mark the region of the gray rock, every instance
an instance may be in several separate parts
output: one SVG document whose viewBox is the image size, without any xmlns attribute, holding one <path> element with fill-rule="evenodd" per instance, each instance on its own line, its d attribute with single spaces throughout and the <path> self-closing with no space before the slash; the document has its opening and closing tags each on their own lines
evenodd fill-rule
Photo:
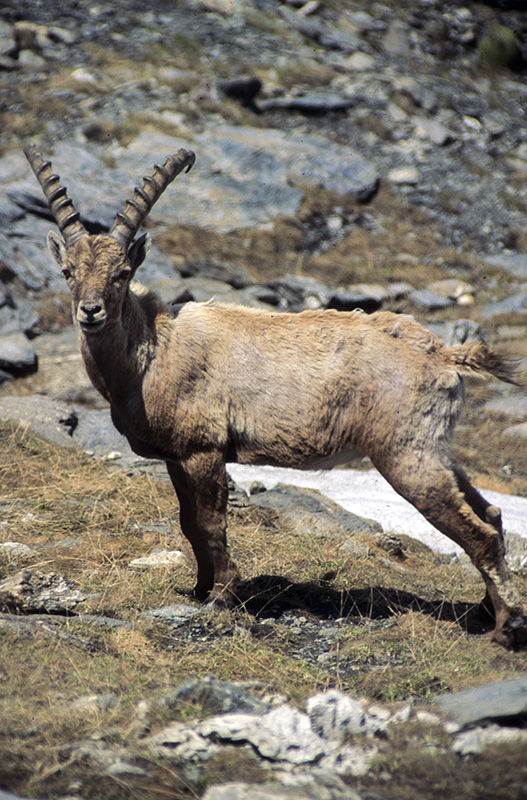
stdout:
<svg viewBox="0 0 527 800">
<path fill-rule="evenodd" d="M 185 563 L 185 557 L 182 551 L 178 550 L 168 550 L 160 548 L 156 548 L 152 553 L 146 556 L 133 559 L 128 566 L 133 569 L 138 570 L 147 570 L 171 567 Z"/>
<path fill-rule="evenodd" d="M 36 570 L 25 569 L 6 579 L 0 583 L 0 608 L 5 611 L 24 613 L 60 613 L 64 614 L 73 611 L 77 605 L 85 600 L 86 596 L 79 590 L 70 585 L 63 576 L 53 573 L 44 574 Z"/>
<path fill-rule="evenodd" d="M 38 362 L 34 347 L 24 334 L 20 332 L 15 332 L 4 336 L 0 336 L 0 369 L 15 374 L 26 374 L 36 371 L 38 367 Z"/>
<path fill-rule="evenodd" d="M 186 622 L 193 617 L 200 613 L 201 608 L 188 604 L 181 603 L 176 605 L 152 609 L 142 612 L 141 617 L 155 622 L 159 622 L 170 625 L 172 627 L 178 627 Z"/>
<path fill-rule="evenodd" d="M 239 782 L 216 785 L 209 787 L 203 796 L 202 800 L 360 800 L 360 796 L 350 787 L 329 787 L 320 782 L 305 783 L 300 785 L 286 785 L 279 783 L 251 784 Z"/>
<path fill-rule="evenodd" d="M 221 748 L 200 735 L 190 726 L 180 722 L 174 721 L 158 733 L 148 738 L 146 744 L 151 752 L 158 755 L 164 755 L 183 763 L 205 761 L 220 752 Z"/>
<path fill-rule="evenodd" d="M 436 698 L 435 703 L 439 710 L 449 718 L 462 726 L 493 719 L 525 718 L 527 714 L 527 677 L 522 677 L 449 694 L 442 695 Z"/>
<path fill-rule="evenodd" d="M 403 167 L 397 167 L 390 169 L 387 175 L 388 179 L 392 184 L 406 186 L 405 185 L 413 186 L 419 183 L 420 175 L 418 169 L 412 166 L 405 166 Z"/>
<path fill-rule="evenodd" d="M 341 311 L 351 311 L 357 309 L 361 309 L 367 312 L 371 312 L 379 309 L 384 302 L 393 297 L 393 295 L 389 290 L 382 286 L 365 284 L 358 284 L 344 287 L 340 287 L 330 293 L 327 307 Z"/>
<path fill-rule="evenodd" d="M 496 725 L 490 725 L 483 727 L 479 727 L 465 731 L 456 736 L 451 746 L 452 750 L 462 756 L 469 756 L 480 755 L 489 745 L 503 744 L 507 744 L 519 742 L 527 742 L 527 731 L 516 728 L 506 728 Z"/>
<path fill-rule="evenodd" d="M 31 432 L 53 444 L 72 447 L 74 444 L 66 426 L 59 421 L 67 418 L 71 413 L 71 407 L 64 403 L 60 403 L 44 396 L 35 395 L 24 397 L 6 397 L 0 398 L 0 420 L 18 422 L 28 427 Z"/>
<path fill-rule="evenodd" d="M 367 733 L 376 734 L 385 730 L 390 723 L 399 721 L 397 717 L 397 712 L 394 716 L 388 709 L 378 705 L 369 705 L 363 700 L 358 700 L 337 690 L 330 690 L 313 696 L 307 701 L 307 709 L 313 729 L 325 739 L 341 743 L 347 741 L 350 737 Z"/>
<path fill-rule="evenodd" d="M 229 285 L 217 279 L 199 276 L 175 281 L 154 282 L 150 284 L 151 288 L 157 291 L 163 300 L 171 305 L 177 305 L 191 301 L 198 302 L 207 302 L 212 299 L 227 303 L 236 303 L 238 299 L 238 292 Z"/>
<path fill-rule="evenodd" d="M 244 742 L 251 744 L 261 757 L 275 761 L 282 761 L 294 764 L 312 764 L 328 753 L 328 747 L 322 738 L 312 730 L 309 719 L 307 715 L 287 705 L 282 705 L 262 715 L 232 713 L 207 719 L 198 725 L 198 731 L 203 737 L 211 738 L 215 741 Z"/>
<path fill-rule="evenodd" d="M 38 554 L 36 550 L 20 542 L 5 542 L 0 544 L 0 553 L 10 559 L 14 560 L 18 558 L 23 558 Z"/>
<path fill-rule="evenodd" d="M 284 303 L 283 296 L 277 291 L 268 286 L 253 285 L 237 291 L 237 302 L 243 305 L 247 305 L 253 307 L 266 307 L 281 310 Z"/>
<path fill-rule="evenodd" d="M 2 196 L 0 199 L 0 230 L 8 231 L 10 226 L 15 222 L 24 216 L 24 211 L 12 202 L 14 201 L 9 198 Z"/>
<path fill-rule="evenodd" d="M 503 414 L 509 417 L 520 419 L 527 416 L 527 395 L 521 394 L 509 395 L 505 397 L 499 397 L 493 398 L 484 404 L 484 410 Z"/>
<path fill-rule="evenodd" d="M 411 50 L 408 25 L 399 20 L 394 19 L 390 24 L 382 42 L 384 49 L 389 55 L 396 56 L 408 56 Z"/>
<path fill-rule="evenodd" d="M 293 28 L 297 29 L 303 35 L 317 42 L 321 47 L 350 53 L 356 50 L 361 44 L 360 40 L 351 30 L 326 22 L 321 19 L 310 17 L 306 17 L 287 8 L 282 6 L 280 9 L 281 14 Z"/>
<path fill-rule="evenodd" d="M 512 426 L 508 428 L 504 431 L 504 435 L 510 437 L 521 439 L 527 439 L 527 422 L 523 422 Z"/>
<path fill-rule="evenodd" d="M 279 512 L 283 521 L 298 535 L 302 536 L 307 534 L 328 538 L 336 537 L 359 533 L 364 534 L 374 534 L 382 531 L 382 526 L 377 522 L 363 518 L 345 510 L 336 503 L 327 498 L 316 490 L 304 489 L 283 484 L 279 484 L 272 489 L 253 495 L 250 499 L 253 504 L 273 509 Z"/>
<path fill-rule="evenodd" d="M 448 143 L 451 142 L 454 136 L 447 128 L 435 120 L 423 117 L 414 118 L 414 121 L 418 135 L 429 140 L 439 146 L 443 146 Z"/>
<path fill-rule="evenodd" d="M 16 300 L 14 309 L 20 329 L 27 334 L 31 334 L 40 321 L 40 314 L 33 308 L 31 304 L 21 299 Z"/>
<path fill-rule="evenodd" d="M 92 454 L 97 458 L 107 458 L 120 461 L 120 465 L 133 465 L 138 458 L 132 451 L 125 437 L 118 432 L 112 422 L 109 409 L 92 410 L 87 408 L 72 411 L 76 419 L 76 424 L 72 431 L 71 437 L 74 444 L 81 447 L 87 452 Z"/>
<path fill-rule="evenodd" d="M 307 701 L 307 709 L 313 730 L 319 735 L 328 740 L 344 741 L 348 736 L 367 732 L 367 718 L 364 702 L 355 699 L 336 690 L 330 690 L 312 697 Z"/>
<path fill-rule="evenodd" d="M 507 314 L 515 312 L 524 312 L 527 308 L 527 284 L 522 284 L 514 294 L 501 301 L 489 304 L 483 311 L 483 319 L 489 319 L 501 314 Z"/>
<path fill-rule="evenodd" d="M 157 222 L 202 225 L 205 219 L 208 227 L 221 232 L 265 224 L 279 216 L 296 214 L 305 188 L 322 185 L 329 190 L 366 199 L 377 189 L 378 173 L 374 165 L 348 147 L 337 145 L 315 134 L 304 135 L 276 130 L 224 125 L 210 128 L 194 137 L 192 145 L 197 154 L 196 164 L 188 176 L 178 182 L 176 200 L 171 192 L 163 194 L 152 213 Z M 149 164 L 159 159 L 159 153 L 169 153 L 182 146 L 189 147 L 186 141 L 162 134 L 153 135 L 149 132 L 141 135 L 118 154 L 119 169 L 134 179 Z"/>
<path fill-rule="evenodd" d="M 11 234 L 16 234 L 16 238 L 10 238 L 0 234 L 0 259 L 3 263 L 5 268 L 20 280 L 23 286 L 32 291 L 38 291 L 49 285 L 57 284 L 64 281 L 51 262 L 45 243 L 45 237 L 52 226 L 50 222 L 34 219 L 27 223 L 25 215 L 20 221 L 10 227 Z"/>
<path fill-rule="evenodd" d="M 321 308 L 327 305 L 330 295 L 330 291 L 329 287 L 319 281 L 309 277 L 289 275 L 285 275 L 284 277 L 266 284 L 269 288 L 275 291 L 282 297 L 285 304 L 291 308 Z"/>
<path fill-rule="evenodd" d="M 470 320 L 442 321 L 444 320 L 427 320 L 424 324 L 425 327 L 444 341 L 447 345 L 462 344 L 468 341 L 483 341 L 483 332 L 480 325 Z"/>
<path fill-rule="evenodd" d="M 527 279 L 527 254 L 500 254 L 483 257 L 483 261 L 493 266 L 499 267 L 515 277 L 522 279 Z"/>
<path fill-rule="evenodd" d="M 213 714 L 231 713 L 233 712 L 245 714 L 263 714 L 269 711 L 269 705 L 255 697 L 242 688 L 234 684 L 216 679 L 212 676 L 199 679 L 182 684 L 171 697 L 171 706 L 192 704 L 199 705 L 204 713 Z"/>
<path fill-rule="evenodd" d="M 106 693 L 102 694 L 93 694 L 81 696 L 74 701 L 68 704 L 68 711 L 85 715 L 83 714 L 95 715 L 109 709 L 116 708 L 118 701 L 118 696 L 113 693 Z"/>
<path fill-rule="evenodd" d="M 334 746 L 333 751 L 328 755 L 322 758 L 316 771 L 333 775 L 351 776 L 356 777 L 367 774 L 371 766 L 372 762 L 377 755 L 377 749 L 373 747 L 367 749 L 359 746 Z"/>
<path fill-rule="evenodd" d="M 409 295 L 409 299 L 417 308 L 429 311 L 445 308 L 453 305 L 454 301 L 447 297 L 438 294 L 427 289 L 423 289 L 419 290 L 413 290 Z"/>
<path fill-rule="evenodd" d="M 204 278 L 212 278 L 228 284 L 236 289 L 241 289 L 254 284 L 254 280 L 242 266 L 230 264 L 221 263 L 211 258 L 203 258 L 192 261 L 187 261 L 177 269 L 183 278 L 198 276 Z"/>
<path fill-rule="evenodd" d="M 258 108 L 263 111 L 287 109 L 307 114 L 322 114 L 334 111 L 341 111 L 352 107 L 357 103 L 355 98 L 341 96 L 334 93 L 317 91 L 315 92 L 308 92 L 298 95 L 292 95 L 264 100 L 258 104 Z"/>
<path fill-rule="evenodd" d="M 145 776 L 149 773 L 144 770 L 133 765 L 134 753 L 123 747 L 112 746 L 104 741 L 94 741 L 86 740 L 79 742 L 74 742 L 68 749 L 70 758 L 81 763 L 92 765 L 102 770 L 102 774 L 115 775 L 138 775 Z"/>
<path fill-rule="evenodd" d="M 81 448 L 88 454 L 100 459 L 114 461 L 120 469 L 124 469 L 133 474 L 139 473 L 146 467 L 162 479 L 166 479 L 164 463 L 155 460 L 138 457 L 131 449 L 126 438 L 117 431 L 112 422 L 109 409 L 84 409 L 40 395 L 23 397 L 8 397 L 0 398 L 0 420 L 23 423 L 36 435 L 53 444 Z"/>
<path fill-rule="evenodd" d="M 527 539 L 517 534 L 505 532 L 505 542 L 507 558 L 507 562 L 512 572 L 516 574 L 527 575 Z M 527 436 L 527 430 L 525 435 Z"/>
</svg>

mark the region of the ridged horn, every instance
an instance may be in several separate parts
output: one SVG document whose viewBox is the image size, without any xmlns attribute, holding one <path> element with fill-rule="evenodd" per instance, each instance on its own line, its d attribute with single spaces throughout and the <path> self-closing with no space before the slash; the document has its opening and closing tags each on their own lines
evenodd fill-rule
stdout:
<svg viewBox="0 0 527 800">
<path fill-rule="evenodd" d="M 163 164 L 155 165 L 153 174 L 144 176 L 141 188 L 136 186 L 132 199 L 127 200 L 124 210 L 116 215 L 115 222 L 109 234 L 127 251 L 141 224 L 147 216 L 156 201 L 167 187 L 182 170 L 189 171 L 195 160 L 195 153 L 181 148 L 173 155 L 167 156 Z"/>
<path fill-rule="evenodd" d="M 68 198 L 66 188 L 61 186 L 59 174 L 53 173 L 51 161 L 44 159 L 43 155 L 38 151 L 34 145 L 29 145 L 24 148 L 24 152 L 35 175 L 41 186 L 57 224 L 64 238 L 67 248 L 88 233 L 80 221 L 80 215 L 75 209 L 72 201 Z"/>
</svg>

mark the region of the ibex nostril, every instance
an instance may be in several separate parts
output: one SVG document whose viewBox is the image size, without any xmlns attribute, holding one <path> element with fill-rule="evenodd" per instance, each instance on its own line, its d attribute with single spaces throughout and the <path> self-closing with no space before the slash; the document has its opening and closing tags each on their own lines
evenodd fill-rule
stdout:
<svg viewBox="0 0 527 800">
<path fill-rule="evenodd" d="M 81 304 L 81 310 L 87 317 L 92 318 L 99 314 L 102 310 L 102 306 L 99 304 Z"/>
</svg>

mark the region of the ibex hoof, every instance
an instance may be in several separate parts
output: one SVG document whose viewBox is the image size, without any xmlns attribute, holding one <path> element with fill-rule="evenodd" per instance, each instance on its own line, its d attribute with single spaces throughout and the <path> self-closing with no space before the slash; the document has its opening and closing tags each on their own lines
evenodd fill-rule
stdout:
<svg viewBox="0 0 527 800">
<path fill-rule="evenodd" d="M 517 650 L 527 648 L 527 618 L 522 615 L 508 618 L 501 628 L 494 631 L 493 636 L 493 641 L 511 650 Z"/>
<path fill-rule="evenodd" d="M 205 603 L 204 608 L 205 611 L 218 611 L 227 610 L 232 608 L 234 604 L 232 598 L 226 597 L 224 595 L 220 595 L 210 599 Z"/>
</svg>

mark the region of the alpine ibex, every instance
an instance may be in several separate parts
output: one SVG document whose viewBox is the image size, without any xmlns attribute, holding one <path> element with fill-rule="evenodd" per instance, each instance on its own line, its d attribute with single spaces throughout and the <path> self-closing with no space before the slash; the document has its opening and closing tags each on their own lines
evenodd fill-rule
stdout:
<svg viewBox="0 0 527 800">
<path fill-rule="evenodd" d="M 453 428 L 464 402 L 462 373 L 488 373 L 514 383 L 514 364 L 479 342 L 449 347 L 409 317 L 381 311 L 370 315 L 358 312 L 306 311 L 298 314 L 278 313 L 212 303 L 190 303 L 173 309 L 132 279 L 149 250 L 149 234 L 134 239 L 142 222 L 171 180 L 194 163 L 194 153 L 181 149 L 143 179 L 107 234 L 88 235 L 52 166 L 32 145 L 24 151 L 47 199 L 62 235 L 50 231 L 47 244 L 68 282 L 83 360 L 94 386 L 110 403 L 113 422 L 139 456 L 164 459 L 179 501 L 181 529 L 191 544 L 198 564 L 196 597 L 216 603 L 233 603 L 239 575 L 226 543 L 227 461 L 309 468 L 343 462 L 350 450 L 363 450 L 398 493 L 412 503 L 436 528 L 464 548 L 483 577 L 487 591 L 485 601 L 495 614 L 494 640 L 515 647 L 523 640 L 527 618 L 505 561 L 500 511 L 478 494 L 450 454 Z"/>
</svg>

